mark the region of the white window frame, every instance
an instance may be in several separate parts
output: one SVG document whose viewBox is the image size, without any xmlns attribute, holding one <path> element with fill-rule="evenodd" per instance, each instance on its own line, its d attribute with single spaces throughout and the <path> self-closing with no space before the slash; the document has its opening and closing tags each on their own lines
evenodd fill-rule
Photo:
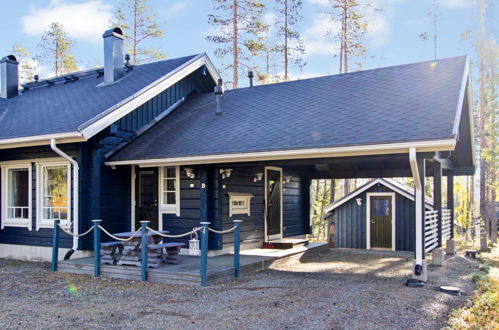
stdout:
<svg viewBox="0 0 499 330">
<path fill-rule="evenodd" d="M 159 218 L 159 222 L 161 225 L 162 221 L 161 214 L 175 214 L 180 217 L 180 166 L 163 166 L 159 168 L 159 182 L 158 186 L 159 192 L 159 204 L 158 208 L 160 217 Z M 176 203 L 174 204 L 166 204 L 166 201 L 164 199 L 164 179 L 166 179 L 164 175 L 165 169 L 169 167 L 175 167 L 175 175 L 176 185 L 175 189 Z"/>
<path fill-rule="evenodd" d="M 36 194 L 37 198 L 36 201 L 37 217 L 36 230 L 39 230 L 41 228 L 53 228 L 54 223 L 53 219 L 43 219 L 43 175 L 43 168 L 49 166 L 65 166 L 67 169 L 67 199 L 68 203 L 67 208 L 67 220 L 61 220 L 60 222 L 61 226 L 67 227 L 71 223 L 72 207 L 72 181 L 71 164 L 66 161 L 59 161 L 55 162 L 40 162 L 36 164 Z"/>
<path fill-rule="evenodd" d="M 229 198 L 229 217 L 232 217 L 233 215 L 244 214 L 250 216 L 251 204 L 251 199 L 253 196 L 253 194 L 247 193 L 240 193 L 228 192 Z M 237 206 L 235 207 L 233 206 L 233 202 L 243 202 L 245 206 L 241 207 Z"/>
<path fill-rule="evenodd" d="M 1 194 L 2 192 L 1 209 L 2 209 L 1 216 L 1 224 L 0 229 L 3 229 L 5 227 L 19 227 L 28 228 L 31 232 L 32 226 L 32 167 L 30 162 L 24 162 L 11 162 L 7 165 L 2 165 L 1 171 L 2 181 Z M 8 171 L 12 169 L 28 169 L 28 219 L 8 218 L 8 198 L 9 188 Z"/>
</svg>

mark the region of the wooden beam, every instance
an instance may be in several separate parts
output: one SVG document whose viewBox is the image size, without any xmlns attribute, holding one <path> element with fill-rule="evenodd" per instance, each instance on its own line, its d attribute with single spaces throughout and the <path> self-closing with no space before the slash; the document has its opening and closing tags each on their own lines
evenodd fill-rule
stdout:
<svg viewBox="0 0 499 330">
<path fill-rule="evenodd" d="M 450 211 L 451 225 L 451 230 L 450 237 L 454 239 L 454 177 L 451 172 L 447 177 L 447 207 Z"/>
</svg>

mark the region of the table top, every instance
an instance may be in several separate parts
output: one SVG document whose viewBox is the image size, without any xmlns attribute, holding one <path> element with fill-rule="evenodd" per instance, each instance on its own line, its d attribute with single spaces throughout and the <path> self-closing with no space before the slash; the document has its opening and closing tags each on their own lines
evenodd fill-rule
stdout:
<svg viewBox="0 0 499 330">
<path fill-rule="evenodd" d="M 134 233 L 135 232 L 123 232 L 119 233 L 113 233 L 114 236 L 121 238 L 127 238 L 131 237 Z M 158 236 L 156 233 L 149 231 L 147 232 L 147 236 Z M 142 237 L 142 231 L 139 231 L 135 237 L 135 238 L 139 238 Z M 169 234 L 169 231 L 158 231 L 159 233 L 164 234 Z"/>
</svg>

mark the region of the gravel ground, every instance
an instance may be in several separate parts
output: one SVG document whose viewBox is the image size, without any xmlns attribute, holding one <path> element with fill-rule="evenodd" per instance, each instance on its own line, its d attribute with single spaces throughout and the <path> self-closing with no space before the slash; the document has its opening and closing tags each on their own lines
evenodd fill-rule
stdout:
<svg viewBox="0 0 499 330">
<path fill-rule="evenodd" d="M 449 257 L 444 267 L 429 267 L 429 280 L 424 288 L 408 288 L 403 285 L 410 269 L 411 258 L 403 255 L 386 252 L 356 251 L 335 249 L 310 254 L 285 263 L 281 262 L 270 269 L 258 273 L 246 274 L 238 281 L 212 283 L 208 288 L 201 288 L 136 282 L 50 272 L 48 264 L 0 260 L 0 328 L 143 328 L 251 328 L 266 329 L 281 328 L 346 329 L 436 329 L 445 327 L 449 311 L 465 303 L 474 289 L 471 278 L 476 269 L 476 263 L 461 256 Z M 465 295 L 457 297 L 438 292 L 436 288 L 441 285 L 459 286 Z"/>
</svg>

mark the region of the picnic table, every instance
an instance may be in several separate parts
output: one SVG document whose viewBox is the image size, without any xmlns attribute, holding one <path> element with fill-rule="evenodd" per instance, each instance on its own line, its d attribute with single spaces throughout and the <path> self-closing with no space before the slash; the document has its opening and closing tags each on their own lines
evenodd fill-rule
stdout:
<svg viewBox="0 0 499 330">
<path fill-rule="evenodd" d="M 119 265 L 129 265 L 140 266 L 141 264 L 142 232 L 140 230 L 132 239 L 123 242 L 123 247 L 122 254 L 117 263 Z M 157 268 L 163 259 L 163 248 L 148 249 L 148 267 Z M 154 232 L 148 231 L 147 233 L 149 245 L 155 245 L 160 244 L 163 238 Z M 129 238 L 136 232 L 122 232 L 123 233 L 112 234 L 119 238 Z M 157 231 L 162 234 L 168 234 L 170 231 Z"/>
</svg>

